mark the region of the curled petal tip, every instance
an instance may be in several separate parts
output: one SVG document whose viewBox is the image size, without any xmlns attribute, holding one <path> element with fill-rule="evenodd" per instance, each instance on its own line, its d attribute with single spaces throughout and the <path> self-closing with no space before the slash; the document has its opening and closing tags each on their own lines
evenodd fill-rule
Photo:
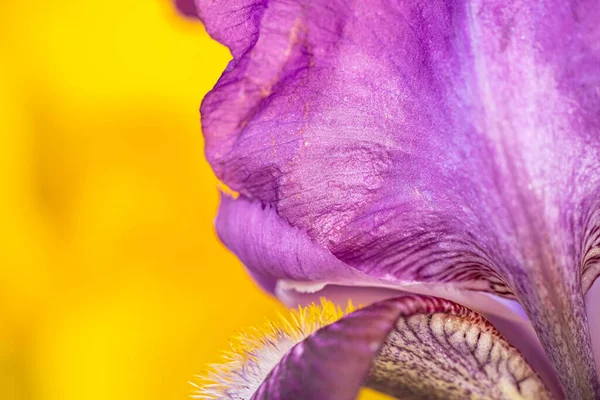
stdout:
<svg viewBox="0 0 600 400">
<path fill-rule="evenodd" d="M 431 297 L 410 296 L 377 303 L 357 311 L 328 326 L 322 328 L 290 350 L 274 368 L 251 399 L 324 399 L 349 400 L 355 398 L 360 386 L 364 385 L 398 398 L 423 399 L 458 399 L 475 398 L 498 399 L 551 399 L 552 395 L 519 353 L 482 317 L 454 303 Z"/>
<path fill-rule="evenodd" d="M 179 12 L 187 17 L 198 18 L 198 11 L 194 0 L 174 0 L 176 8 Z"/>
</svg>

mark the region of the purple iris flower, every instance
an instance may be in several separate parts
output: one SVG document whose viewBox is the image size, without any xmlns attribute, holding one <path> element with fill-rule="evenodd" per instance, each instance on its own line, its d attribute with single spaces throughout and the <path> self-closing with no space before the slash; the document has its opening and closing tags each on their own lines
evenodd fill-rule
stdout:
<svg viewBox="0 0 600 400">
<path fill-rule="evenodd" d="M 220 237 L 262 287 L 290 306 L 310 303 L 324 296 L 341 303 L 350 298 L 367 306 L 317 331 L 284 355 L 252 396 L 257 399 L 352 399 L 362 384 L 403 399 L 526 398 L 600 399 L 600 283 L 594 283 L 600 272 L 600 4 L 595 0 L 321 0 L 181 0 L 181 8 L 200 17 L 212 37 L 227 46 L 234 57 L 200 109 L 208 159 L 219 179 L 240 194 L 238 198 L 223 197 L 215 226 Z"/>
</svg>

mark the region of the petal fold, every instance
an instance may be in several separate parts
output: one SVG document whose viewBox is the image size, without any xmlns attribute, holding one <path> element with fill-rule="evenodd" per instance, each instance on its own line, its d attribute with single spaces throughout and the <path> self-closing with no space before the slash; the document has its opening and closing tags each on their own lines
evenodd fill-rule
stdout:
<svg viewBox="0 0 600 400">
<path fill-rule="evenodd" d="M 278 216 L 272 206 L 250 201 L 242 197 L 235 200 L 223 193 L 216 222 L 216 231 L 223 243 L 238 256 L 258 283 L 267 291 L 273 292 L 278 279 L 287 279 L 310 282 L 327 280 L 334 277 L 336 281 L 343 282 L 368 281 L 373 279 L 340 261 L 326 249 L 318 245 L 302 230 L 292 227 Z"/>
</svg>

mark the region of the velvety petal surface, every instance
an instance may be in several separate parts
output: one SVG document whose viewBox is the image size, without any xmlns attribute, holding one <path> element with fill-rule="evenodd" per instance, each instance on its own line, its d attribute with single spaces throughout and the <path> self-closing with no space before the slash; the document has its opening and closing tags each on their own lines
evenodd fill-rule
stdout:
<svg viewBox="0 0 600 400">
<path fill-rule="evenodd" d="M 331 258 L 332 262 L 308 262 L 309 258 L 275 264 L 264 258 L 245 265 L 268 286 L 283 275 L 297 275 L 299 264 L 306 280 L 346 278 L 358 271 L 369 277 L 400 284 L 409 282 L 446 283 L 519 299 L 559 375 L 568 398 L 598 398 L 600 393 L 583 296 L 598 274 L 598 241 L 600 229 L 600 8 L 595 1 L 415 1 L 215 1 L 197 0 L 196 5 L 209 33 L 230 48 L 234 58 L 213 91 L 204 100 L 201 111 L 208 158 L 219 178 L 242 195 L 234 204 L 224 204 L 218 223 L 222 240 L 244 260 L 244 254 L 267 254 L 276 258 L 290 257 L 290 247 L 253 239 L 262 233 L 245 231 L 246 239 L 240 239 L 240 228 L 247 222 L 230 217 L 246 213 L 246 200 L 271 209 L 263 226 L 269 230 L 277 218 L 283 237 L 290 228 L 307 236 L 294 250 L 313 248 L 315 256 Z"/>
<path fill-rule="evenodd" d="M 515 349 L 482 317 L 457 304 L 436 298 L 420 296 L 408 296 L 380 302 L 350 314 L 334 324 L 324 327 L 290 350 L 268 376 L 254 395 L 252 399 L 322 399 L 349 400 L 355 398 L 361 385 L 365 385 L 398 398 L 407 399 L 538 399 L 553 398 L 539 378 Z"/>
</svg>

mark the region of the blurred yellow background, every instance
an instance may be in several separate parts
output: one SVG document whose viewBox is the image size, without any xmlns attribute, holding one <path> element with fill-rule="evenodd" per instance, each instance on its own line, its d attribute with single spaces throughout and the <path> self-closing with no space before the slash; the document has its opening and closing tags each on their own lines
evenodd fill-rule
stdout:
<svg viewBox="0 0 600 400">
<path fill-rule="evenodd" d="M 217 241 L 212 224 L 218 201 L 215 178 L 204 158 L 198 111 L 200 100 L 216 81 L 230 57 L 227 50 L 208 38 L 200 23 L 180 17 L 167 0 L 92 1 L 52 0 L 31 3 L 14 0 L 0 2 L 1 59 L 0 66 L 0 209 L 2 224 L 0 278 L 0 399 L 186 399 L 192 391 L 188 381 L 227 346 L 229 336 L 238 329 L 274 314 L 278 305 L 254 287 L 235 258 Z"/>
<path fill-rule="evenodd" d="M 101 1 L 47 0 L 40 2 L 0 1 L 0 213 L 3 227 L 0 241 L 0 400 L 186 399 L 193 392 L 189 381 L 228 346 L 228 338 L 239 329 L 274 316 L 280 305 L 257 289 L 238 262 L 217 240 L 212 225 L 218 201 L 216 180 L 204 158 L 198 111 L 201 97 L 212 87 L 229 59 L 229 52 L 208 37 L 200 23 L 179 16 L 168 0 L 105 0 Z"/>
</svg>

